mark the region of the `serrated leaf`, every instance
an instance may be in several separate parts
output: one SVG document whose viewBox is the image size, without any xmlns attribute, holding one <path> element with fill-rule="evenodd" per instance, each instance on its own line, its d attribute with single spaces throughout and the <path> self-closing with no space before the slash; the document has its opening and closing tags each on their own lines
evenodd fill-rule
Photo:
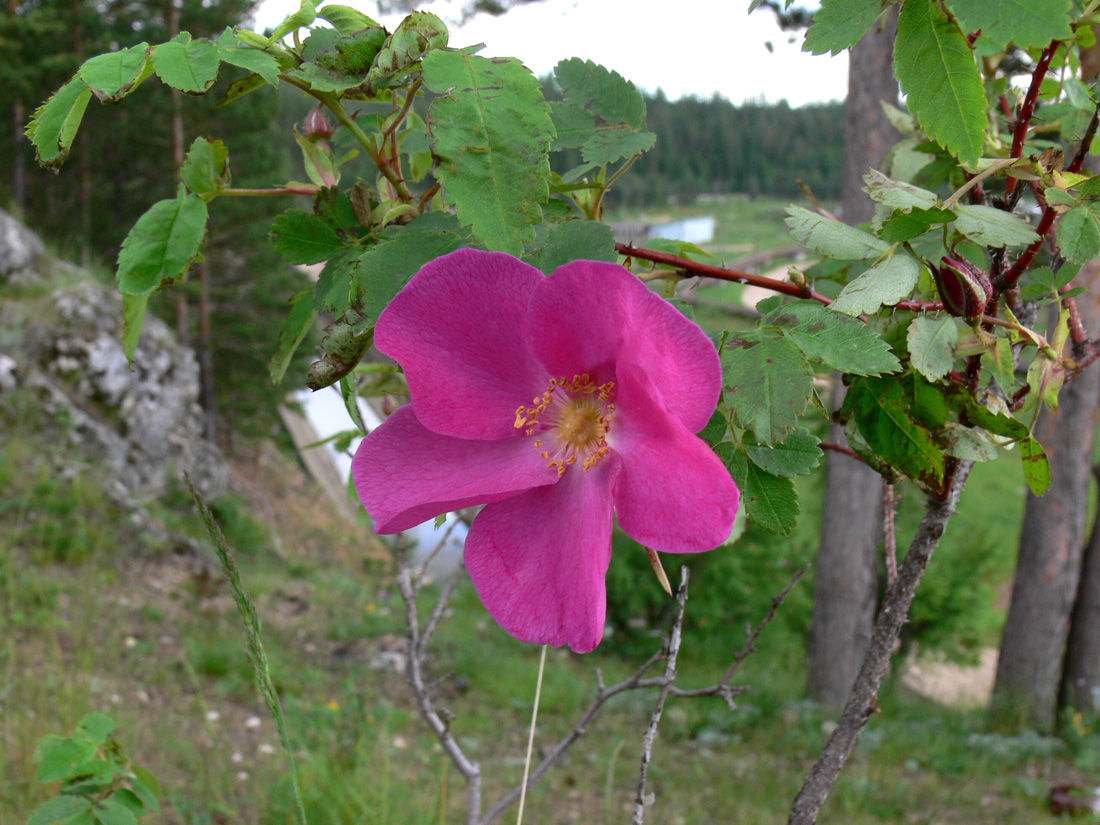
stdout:
<svg viewBox="0 0 1100 825">
<path fill-rule="evenodd" d="M 1100 215 L 1092 207 L 1082 206 L 1071 209 L 1059 217 L 1057 225 L 1057 239 L 1060 250 L 1067 260 L 1076 263 L 1083 263 L 1100 256 Z"/>
<path fill-rule="evenodd" d="M 363 29 L 373 27 L 378 27 L 380 24 L 356 9 L 344 5 L 328 4 L 317 11 L 316 15 L 333 25 L 341 34 L 346 36 Z"/>
<path fill-rule="evenodd" d="M 614 231 L 610 225 L 598 221 L 578 220 L 570 220 L 554 226 L 548 231 L 546 243 L 540 251 L 535 264 L 544 274 L 549 275 L 561 265 L 577 260 L 591 260 L 615 263 L 617 259 Z"/>
<path fill-rule="evenodd" d="M 955 358 L 955 347 L 958 331 L 953 317 L 946 314 L 940 317 L 919 316 L 911 322 L 907 335 L 907 343 L 911 358 L 910 362 L 914 369 L 930 381 L 935 382 L 944 377 L 953 367 Z"/>
<path fill-rule="evenodd" d="M 220 63 L 219 49 L 213 42 L 203 39 L 190 41 L 190 35 L 184 32 L 170 41 L 153 48 L 153 67 L 158 77 L 167 85 L 189 94 L 201 94 L 210 88 L 216 80 Z"/>
<path fill-rule="evenodd" d="M 297 209 L 292 209 L 274 218 L 269 235 L 269 239 L 277 254 L 289 263 L 302 265 L 317 264 L 328 260 L 344 250 L 345 245 L 330 224 L 313 214 Z"/>
<path fill-rule="evenodd" d="M 813 23 L 807 32 L 802 50 L 818 55 L 828 52 L 835 55 L 857 43 L 874 22 L 883 8 L 880 0 L 822 0 L 821 6 L 813 16 Z"/>
<path fill-rule="evenodd" d="M 422 70 L 426 87 L 443 96 L 432 102 L 429 118 L 433 125 L 434 153 L 439 163 L 436 174 L 443 187 L 444 200 L 455 207 L 462 224 L 471 226 L 476 237 L 489 249 L 522 254 L 524 242 L 534 241 L 534 226 L 542 221 L 541 203 L 549 198 L 549 166 L 548 151 L 553 129 L 549 108 L 542 96 L 538 80 L 517 60 L 510 58 L 489 59 L 466 53 L 434 50 L 423 59 Z"/>
<path fill-rule="evenodd" d="M 634 85 L 619 74 L 589 60 L 575 57 L 558 62 L 554 70 L 555 79 L 568 103 L 588 109 L 604 121 L 611 124 L 625 124 L 636 130 L 644 129 L 646 110 L 644 98 Z"/>
<path fill-rule="evenodd" d="M 266 83 L 278 87 L 280 69 L 277 59 L 272 55 L 257 49 L 241 45 L 240 41 L 235 37 L 231 28 L 226 28 L 216 42 L 219 59 L 223 62 L 247 70 L 253 75 L 257 75 Z M 237 80 L 234 85 L 241 82 Z"/>
<path fill-rule="evenodd" d="M 386 40 L 386 31 L 381 27 L 372 27 L 335 40 L 332 50 L 324 50 L 317 54 L 315 61 L 304 62 L 298 69 L 293 70 L 289 74 L 307 82 L 311 88 L 318 91 L 337 93 L 365 84 L 375 58 L 379 55 Z M 311 36 L 311 41 L 315 38 L 316 34 Z"/>
<path fill-rule="evenodd" d="M 65 780 L 72 776 L 75 770 L 92 758 L 96 752 L 96 745 L 85 737 L 72 737 L 59 740 L 49 750 L 44 753 L 38 767 L 36 777 L 39 782 L 46 783 Z"/>
<path fill-rule="evenodd" d="M 592 135 L 596 129 L 596 117 L 594 113 L 582 107 L 563 101 L 550 101 L 552 118 L 556 135 L 551 147 L 555 151 L 581 147 Z"/>
<path fill-rule="evenodd" d="M 624 128 L 605 128 L 599 130 L 584 143 L 581 150 L 584 161 L 597 166 L 602 166 L 652 149 L 656 142 L 656 134 L 649 132 L 634 132 Z"/>
<path fill-rule="evenodd" d="M 232 82 L 228 87 L 225 96 L 212 108 L 219 108 L 226 105 L 256 89 L 263 87 L 266 83 L 265 79 L 258 73 L 254 73 L 245 77 Z"/>
<path fill-rule="evenodd" d="M 1044 449 L 1034 437 L 1029 437 L 1019 442 L 1022 464 L 1026 480 L 1032 493 L 1037 496 L 1043 496 L 1051 485 L 1051 472 L 1049 462 Z"/>
<path fill-rule="evenodd" d="M 899 15 L 894 60 L 895 73 L 907 98 L 907 104 L 929 136 L 957 156 L 965 164 L 974 165 L 980 157 L 987 123 L 985 93 L 981 75 L 964 33 L 946 15 L 935 0 L 906 0 Z"/>
<path fill-rule="evenodd" d="M 697 435 L 713 449 L 722 441 L 728 429 L 728 421 L 726 417 L 720 409 L 716 409 L 704 429 Z"/>
<path fill-rule="evenodd" d="M 995 52 L 1000 51 L 1010 42 L 1019 48 L 1046 47 L 1051 41 L 1068 39 L 1073 35 L 1070 24 L 1071 0 L 952 0 L 951 7 L 966 31 L 981 30 L 983 38 L 988 38 Z"/>
<path fill-rule="evenodd" d="M 117 726 L 113 719 L 101 713 L 92 713 L 85 716 L 77 726 L 76 733 L 97 745 L 105 743 L 110 734 Z"/>
<path fill-rule="evenodd" d="M 279 332 L 275 349 L 269 362 L 268 369 L 273 384 L 280 384 L 298 347 L 312 328 L 318 314 L 311 296 L 312 287 L 297 294 L 291 301 L 291 309 Z"/>
<path fill-rule="evenodd" d="M 749 460 L 744 452 L 727 442 L 719 445 L 715 452 L 722 459 L 741 492 L 743 506 L 748 516 L 752 521 L 770 532 L 782 535 L 789 535 L 796 525 L 799 512 L 797 494 L 792 480 L 768 473 Z"/>
<path fill-rule="evenodd" d="M 878 378 L 856 378 L 851 384 L 845 398 L 843 410 L 851 414 L 869 448 L 888 463 L 913 479 L 934 480 L 937 484 L 942 480 L 944 455 L 929 431 L 915 420 L 911 412 L 905 390 L 897 380 Z"/>
<path fill-rule="evenodd" d="M 893 372 L 900 368 L 900 363 L 886 342 L 875 331 L 859 320 L 825 307 L 816 301 L 806 299 L 789 302 L 768 313 L 761 324 L 778 326 L 783 333 L 792 339 L 809 358 L 819 360 L 836 370 L 857 375 L 874 375 Z"/>
<path fill-rule="evenodd" d="M 904 181 L 893 180 L 878 170 L 872 169 L 869 174 L 863 177 L 865 184 L 864 191 L 874 200 L 896 210 L 929 209 L 938 208 L 940 204 L 938 196 L 934 193 Z"/>
<path fill-rule="evenodd" d="M 112 795 L 94 806 L 94 814 L 96 821 L 102 825 L 138 825 L 138 821 L 131 810 Z"/>
<path fill-rule="evenodd" d="M 726 402 L 741 426 L 754 432 L 759 442 L 770 446 L 782 441 L 796 429 L 799 416 L 805 411 L 812 393 L 812 372 L 801 350 L 781 334 L 767 331 L 730 336 L 722 350 Z"/>
<path fill-rule="evenodd" d="M 996 208 L 970 204 L 959 204 L 956 208 L 959 214 L 954 226 L 965 236 L 983 246 L 996 247 L 1013 246 L 1030 243 L 1038 240 L 1038 236 L 1030 226 L 1019 216 Z"/>
<path fill-rule="evenodd" d="M 790 206 L 786 210 L 788 217 L 785 221 L 791 235 L 800 245 L 831 258 L 842 260 L 860 260 L 879 256 L 886 252 L 890 245 L 870 234 L 800 207 Z"/>
<path fill-rule="evenodd" d="M 951 222 L 956 218 L 956 214 L 951 210 L 934 208 L 915 208 L 907 212 L 898 212 L 884 222 L 878 234 L 881 239 L 889 243 L 897 243 L 912 240 L 927 232 L 935 225 Z"/>
<path fill-rule="evenodd" d="M 35 147 L 38 161 L 43 167 L 55 169 L 61 166 L 68 154 L 92 93 L 78 75 L 64 85 L 36 110 L 24 133 Z"/>
<path fill-rule="evenodd" d="M 190 191 L 199 195 L 217 192 L 227 187 L 231 179 L 228 167 L 228 150 L 222 141 L 199 137 L 195 140 L 189 150 L 181 170 L 181 178 Z"/>
<path fill-rule="evenodd" d="M 34 809 L 25 825 L 67 825 L 85 814 L 91 814 L 92 804 L 87 798 L 68 795 L 64 795 L 46 801 Z"/>
<path fill-rule="evenodd" d="M 99 55 L 86 61 L 79 69 L 79 76 L 101 102 L 114 103 L 121 100 L 138 86 L 151 72 L 148 65 L 149 50 L 147 43 L 143 42 L 131 47 L 106 54 Z"/>
<path fill-rule="evenodd" d="M 395 237 L 367 249 L 356 258 L 350 261 L 350 285 L 352 305 L 362 314 L 375 319 L 412 277 L 428 262 L 467 245 L 464 238 L 452 232 L 440 231 L 413 231 L 405 230 Z"/>
<path fill-rule="evenodd" d="M 743 448 L 751 461 L 765 471 L 777 476 L 788 477 L 807 474 L 819 465 L 824 453 L 818 446 L 821 440 L 805 429 L 798 428 L 782 443 L 771 446 L 759 444 L 753 434 L 747 433 L 743 443 Z"/>
<path fill-rule="evenodd" d="M 120 250 L 116 277 L 121 292 L 134 295 L 147 294 L 180 277 L 199 253 L 205 233 L 208 213 L 205 202 L 195 194 L 185 195 L 181 192 L 177 198 L 156 203 L 138 220 L 125 239 Z"/>
<path fill-rule="evenodd" d="M 883 306 L 893 305 L 908 297 L 919 281 L 921 266 L 917 260 L 906 253 L 898 251 L 876 263 L 866 271 L 845 286 L 830 306 L 835 311 L 854 316 L 876 312 Z"/>
<path fill-rule="evenodd" d="M 446 47 L 449 39 L 448 29 L 439 17 L 429 12 L 415 11 L 405 17 L 386 41 L 384 47 L 377 56 L 367 78 L 368 83 L 373 87 L 386 79 L 400 75 L 412 68 L 429 53 Z"/>
</svg>

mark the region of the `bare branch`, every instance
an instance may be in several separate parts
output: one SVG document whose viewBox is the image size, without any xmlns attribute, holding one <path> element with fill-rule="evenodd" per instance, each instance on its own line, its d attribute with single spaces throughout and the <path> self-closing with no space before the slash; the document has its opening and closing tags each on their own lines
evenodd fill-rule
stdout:
<svg viewBox="0 0 1100 825">
<path fill-rule="evenodd" d="M 898 573 L 897 564 L 897 547 L 895 523 L 896 510 L 899 497 L 895 496 L 894 484 L 886 483 L 883 489 L 883 521 L 884 543 L 884 559 L 887 576 L 887 585 L 891 586 L 897 578 Z"/>
</svg>

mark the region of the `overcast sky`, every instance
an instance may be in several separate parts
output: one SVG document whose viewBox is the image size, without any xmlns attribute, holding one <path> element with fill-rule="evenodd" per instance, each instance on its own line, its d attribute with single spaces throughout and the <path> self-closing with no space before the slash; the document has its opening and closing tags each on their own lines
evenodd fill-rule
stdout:
<svg viewBox="0 0 1100 825">
<path fill-rule="evenodd" d="M 800 52 L 802 35 L 779 31 L 772 13 L 762 9 L 747 15 L 748 0 L 544 0 L 514 9 L 501 17 L 479 15 L 460 28 L 453 23 L 462 0 L 434 0 L 419 7 L 444 17 L 451 29 L 451 46 L 485 43 L 485 56 L 516 56 L 538 75 L 548 74 L 559 60 L 573 56 L 591 59 L 619 72 L 648 93 L 660 88 L 672 100 L 687 95 L 709 97 L 716 92 L 737 104 L 749 100 L 788 101 L 793 107 L 811 102 L 844 99 L 847 80 L 847 55 L 816 57 Z M 256 28 L 273 27 L 300 6 L 298 0 L 263 0 L 257 13 Z M 340 0 L 343 4 L 355 6 L 392 30 L 403 15 L 378 16 L 375 4 L 366 0 Z"/>
</svg>

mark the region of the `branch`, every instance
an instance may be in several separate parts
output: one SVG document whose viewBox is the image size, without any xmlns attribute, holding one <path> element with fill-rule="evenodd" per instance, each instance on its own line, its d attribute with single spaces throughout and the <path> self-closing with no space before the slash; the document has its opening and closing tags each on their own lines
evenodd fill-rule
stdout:
<svg viewBox="0 0 1100 825">
<path fill-rule="evenodd" d="M 1053 41 L 1043 52 L 1040 57 L 1033 73 L 1031 83 L 1020 107 L 1015 126 L 1010 158 L 1015 159 L 1022 157 L 1026 137 L 1038 98 L 1041 86 L 1056 50 L 1060 46 L 1060 41 Z M 1006 178 L 1006 197 L 1012 196 L 1017 180 L 1010 175 Z"/>
<path fill-rule="evenodd" d="M 676 676 L 676 663 L 682 639 L 682 627 L 688 591 L 689 569 L 686 565 L 681 568 L 681 582 L 677 595 L 677 611 L 668 640 L 668 650 L 662 688 L 643 739 L 640 774 L 635 803 L 635 810 L 631 825 L 642 825 L 646 804 L 646 795 L 645 790 L 652 749 L 664 708 Z"/>
<path fill-rule="evenodd" d="M 955 509 L 973 462 L 960 462 L 944 498 L 929 497 L 924 515 L 893 585 L 887 591 L 875 624 L 869 649 L 838 725 L 806 779 L 793 804 L 787 825 L 814 825 L 821 807 L 835 783 L 858 738 L 875 709 L 875 700 L 888 667 L 893 650 L 924 572 Z"/>
</svg>

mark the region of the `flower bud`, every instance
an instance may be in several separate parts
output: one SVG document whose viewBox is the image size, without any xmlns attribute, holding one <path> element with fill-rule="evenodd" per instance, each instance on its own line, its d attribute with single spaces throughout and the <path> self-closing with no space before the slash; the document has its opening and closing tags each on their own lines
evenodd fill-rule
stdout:
<svg viewBox="0 0 1100 825">
<path fill-rule="evenodd" d="M 944 257 L 938 270 L 933 269 L 933 274 L 939 294 L 947 312 L 952 315 L 973 319 L 982 315 L 993 296 L 993 288 L 987 273 L 964 259 Z"/>
<path fill-rule="evenodd" d="M 324 113 L 322 104 L 318 104 L 307 115 L 303 124 L 304 137 L 312 142 L 322 139 L 331 139 L 333 132 L 333 126 Z"/>
</svg>

